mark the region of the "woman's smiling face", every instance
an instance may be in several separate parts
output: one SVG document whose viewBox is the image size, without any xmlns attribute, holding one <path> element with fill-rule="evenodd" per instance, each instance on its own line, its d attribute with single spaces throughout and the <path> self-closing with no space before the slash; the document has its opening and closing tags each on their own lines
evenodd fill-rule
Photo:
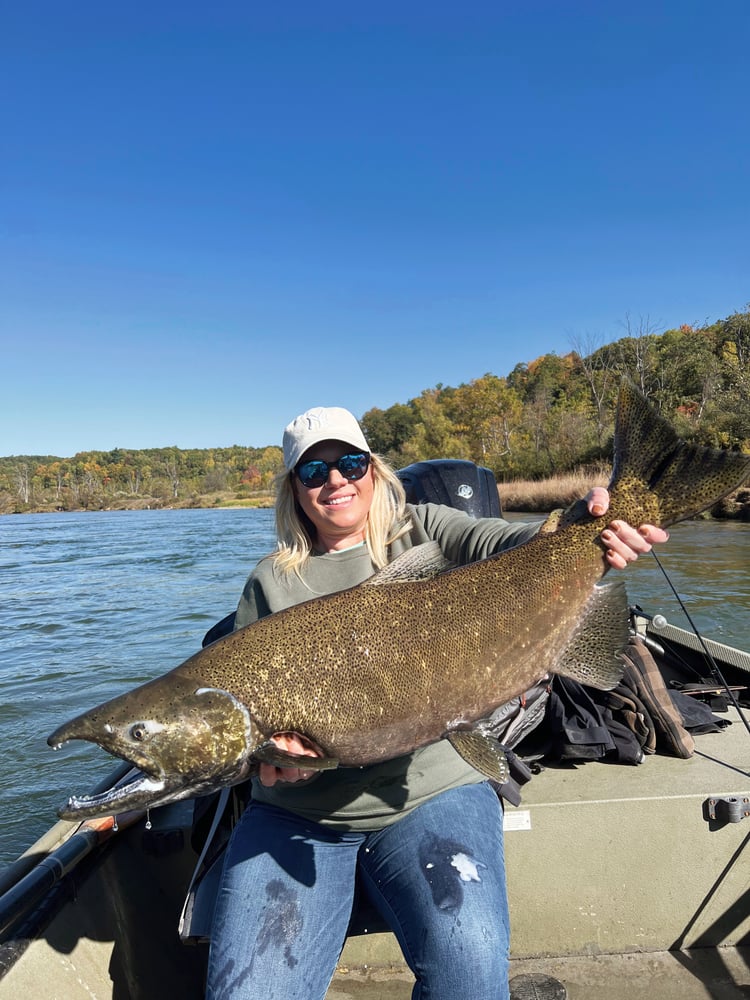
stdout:
<svg viewBox="0 0 750 1000">
<path fill-rule="evenodd" d="M 371 464 L 362 478 L 357 480 L 347 480 L 336 467 L 335 462 L 343 456 L 352 452 L 352 446 L 343 442 L 330 440 L 318 443 L 310 448 L 302 457 L 301 462 L 319 459 L 330 465 L 327 481 L 321 486 L 308 488 L 303 485 L 295 473 L 293 479 L 294 491 L 300 506 L 316 530 L 315 548 L 324 551 L 330 551 L 347 548 L 364 541 L 367 521 L 373 497 L 373 472 Z"/>
</svg>

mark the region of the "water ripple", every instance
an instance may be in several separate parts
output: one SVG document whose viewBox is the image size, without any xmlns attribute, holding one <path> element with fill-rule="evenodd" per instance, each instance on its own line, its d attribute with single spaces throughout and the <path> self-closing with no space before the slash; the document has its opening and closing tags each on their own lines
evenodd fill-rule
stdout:
<svg viewBox="0 0 750 1000">
<path fill-rule="evenodd" d="M 55 755 L 46 744 L 46 736 L 63 721 L 176 666 L 199 648 L 205 631 L 235 607 L 249 570 L 273 545 L 273 511 L 202 511 L 198 510 L 23 515 L 0 519 L 0 606 L 3 610 L 0 637 L 0 733 L 4 755 L 0 786 L 0 864 L 9 862 L 55 821 L 54 809 L 71 790 L 85 790 L 112 769 L 112 758 L 89 744 L 71 744 Z"/>
</svg>

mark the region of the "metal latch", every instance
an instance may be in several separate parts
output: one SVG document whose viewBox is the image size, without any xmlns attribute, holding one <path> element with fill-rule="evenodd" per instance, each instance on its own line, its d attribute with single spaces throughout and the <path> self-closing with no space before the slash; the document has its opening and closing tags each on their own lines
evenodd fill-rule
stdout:
<svg viewBox="0 0 750 1000">
<path fill-rule="evenodd" d="M 711 821 L 721 824 L 740 822 L 742 819 L 750 817 L 750 797 L 724 797 L 709 798 L 704 805 L 706 818 Z"/>
</svg>

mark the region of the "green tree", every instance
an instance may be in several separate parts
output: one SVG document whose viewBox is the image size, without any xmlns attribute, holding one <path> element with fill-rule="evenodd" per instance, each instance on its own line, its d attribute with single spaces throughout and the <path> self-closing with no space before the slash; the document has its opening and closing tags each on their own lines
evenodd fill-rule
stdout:
<svg viewBox="0 0 750 1000">
<path fill-rule="evenodd" d="M 483 377 L 458 387 L 451 396 L 447 409 L 454 423 L 456 436 L 464 440 L 467 454 L 473 461 L 491 468 L 496 475 L 513 468 L 515 439 L 522 425 L 523 406 L 517 392 L 508 385 L 507 381 L 487 372 Z"/>
<path fill-rule="evenodd" d="M 636 325 L 627 314 L 625 322 L 627 336 L 617 341 L 615 346 L 618 354 L 618 366 L 621 373 L 629 376 L 647 398 L 655 396 L 664 376 L 664 371 L 658 363 L 659 355 L 658 349 L 659 337 L 649 319 L 641 317 Z"/>
<path fill-rule="evenodd" d="M 400 447 L 400 460 L 397 464 L 403 466 L 418 461 L 440 458 L 467 458 L 466 450 L 456 432 L 455 426 L 446 411 L 443 398 L 444 390 L 439 387 L 424 391 L 413 403 L 417 418 L 411 437 Z"/>
<path fill-rule="evenodd" d="M 412 436 L 419 418 L 416 407 L 412 404 L 403 404 L 397 403 L 385 410 L 373 407 L 362 416 L 361 423 L 365 436 L 373 452 L 382 455 L 395 464 L 400 458 L 402 447 Z"/>
</svg>

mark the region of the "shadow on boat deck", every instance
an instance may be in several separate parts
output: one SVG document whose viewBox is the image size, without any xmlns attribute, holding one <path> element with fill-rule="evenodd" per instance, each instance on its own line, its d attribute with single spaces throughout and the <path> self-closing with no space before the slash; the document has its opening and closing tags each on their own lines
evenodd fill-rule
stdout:
<svg viewBox="0 0 750 1000">
<path fill-rule="evenodd" d="M 697 949 L 687 952 L 649 952 L 585 957 L 516 960 L 511 963 L 511 978 L 530 973 L 543 973 L 562 982 L 567 989 L 567 1000 L 684 1000 L 748 1000 L 750 996 L 750 947 Z M 327 1000 L 409 1000 L 414 980 L 407 968 L 402 966 L 397 968 L 339 968 L 327 995 Z M 538 1000 L 547 1000 L 544 994 L 524 993 Z M 466 994 L 470 996 L 470 983 Z"/>
</svg>

